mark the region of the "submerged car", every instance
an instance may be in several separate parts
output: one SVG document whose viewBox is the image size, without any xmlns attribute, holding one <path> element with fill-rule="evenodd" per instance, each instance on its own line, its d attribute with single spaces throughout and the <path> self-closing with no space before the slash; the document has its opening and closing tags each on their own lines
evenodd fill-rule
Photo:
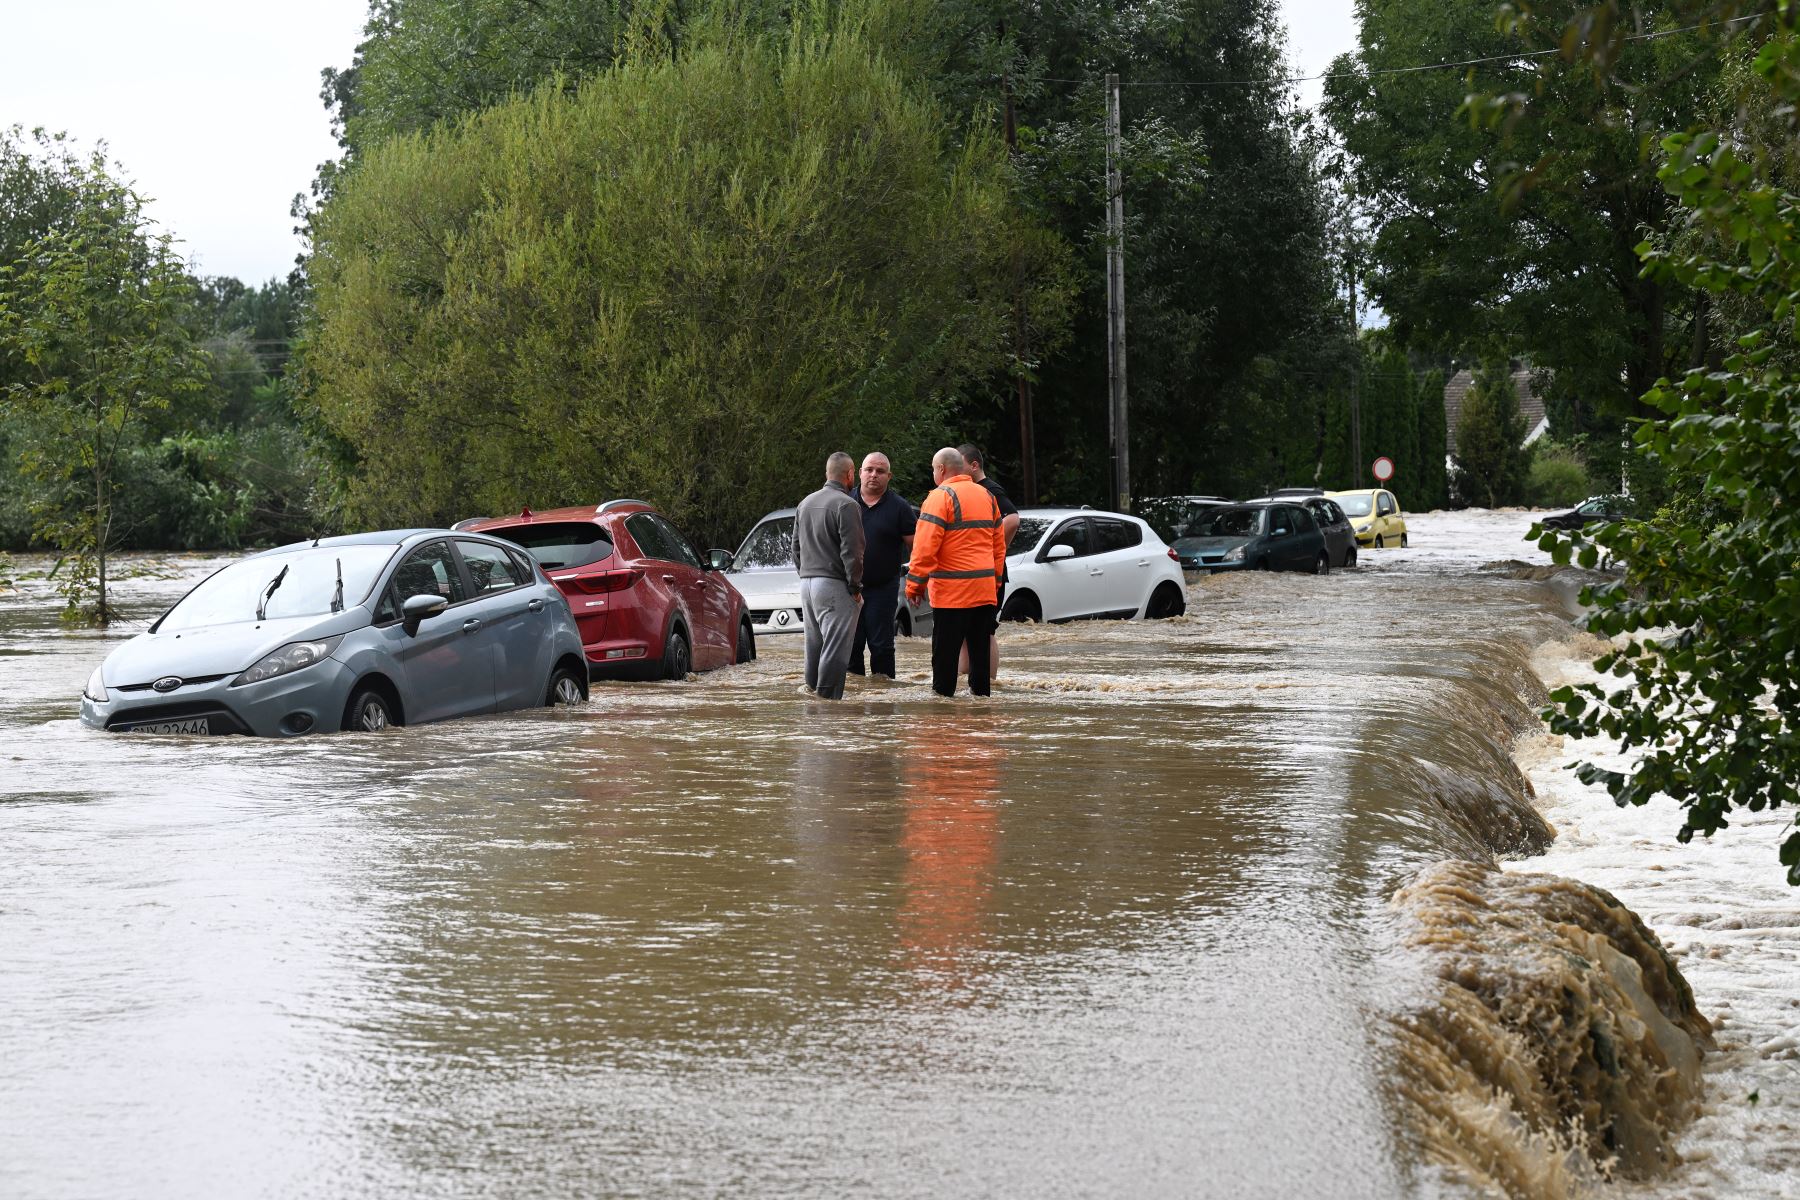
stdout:
<svg viewBox="0 0 1800 1200">
<path fill-rule="evenodd" d="M 745 600 L 725 576 L 732 556 L 720 549 L 703 556 L 670 521 L 642 500 L 616 499 L 594 506 L 572 507 L 473 522 L 467 526 L 526 549 L 561 590 L 573 611 L 592 678 L 684 680 L 691 671 L 706 671 L 755 659 L 755 641 Z"/>
<path fill-rule="evenodd" d="M 1611 523 L 1625 518 L 1625 502 L 1621 496 L 1598 496 L 1590 498 L 1571 510 L 1544 517 L 1540 523 L 1545 529 L 1576 530 L 1594 523 Z"/>
<path fill-rule="evenodd" d="M 1242 501 L 1246 504 L 1266 504 L 1284 500 L 1302 504 L 1312 516 L 1325 540 L 1329 567 L 1350 568 L 1356 566 L 1358 550 L 1357 540 L 1348 517 L 1339 505 L 1316 488 L 1282 488 L 1275 491 L 1271 496 Z"/>
<path fill-rule="evenodd" d="M 1019 527 L 1007 552 L 1008 583 L 1002 619 L 1017 621 L 1053 622 L 1081 618 L 1169 618 L 1186 612 L 1186 582 L 1174 553 L 1144 520 L 1128 515 L 1101 511 L 1037 508 L 1021 510 Z"/>
<path fill-rule="evenodd" d="M 799 579 L 793 551 L 795 509 L 787 508 L 770 512 L 757 522 L 732 558 L 726 573 L 747 602 L 751 624 L 757 634 L 799 633 L 804 628 Z M 931 632 L 932 616 L 928 601 L 909 602 L 902 595 L 896 616 L 896 631 L 900 637 L 925 636 Z"/>
<path fill-rule="evenodd" d="M 491 538 L 439 530 L 403 530 L 315 540 L 263 552 L 230 564 L 199 583 L 140 635 L 118 648 L 92 673 L 81 701 L 81 721 L 90 726 L 120 732 L 286 736 L 351 729 L 360 731 L 585 699 L 588 681 L 575 621 L 561 593 L 522 551 Z"/>
<path fill-rule="evenodd" d="M 1243 570 L 1288 570 L 1327 574 L 1332 566 L 1326 537 L 1305 502 L 1272 501 L 1263 503 L 1248 503 L 1215 509 L 1194 526 L 1192 536 L 1178 540 L 1172 547 L 1183 569 L 1215 573 Z"/>
<path fill-rule="evenodd" d="M 1393 493 L 1386 489 L 1376 488 L 1331 492 L 1325 494 L 1338 504 L 1350 519 L 1358 545 L 1379 548 L 1409 545 L 1405 518 Z"/>
</svg>

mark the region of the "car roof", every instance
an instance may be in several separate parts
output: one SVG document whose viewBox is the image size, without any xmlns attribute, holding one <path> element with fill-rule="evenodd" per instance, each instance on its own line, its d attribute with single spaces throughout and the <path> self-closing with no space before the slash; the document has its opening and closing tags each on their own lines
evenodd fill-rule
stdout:
<svg viewBox="0 0 1800 1200">
<path fill-rule="evenodd" d="M 615 499 L 596 505 L 569 506 L 539 511 L 527 508 L 517 515 L 470 520 L 456 523 L 458 531 L 480 531 L 503 528 L 511 528 L 523 524 L 563 522 L 596 522 L 600 516 L 617 513 L 654 512 L 655 508 L 647 502 L 631 499 Z"/>
<path fill-rule="evenodd" d="M 770 520 L 775 519 L 795 516 L 798 508 L 792 507 L 786 507 L 768 512 L 754 524 L 759 525 Z"/>
<path fill-rule="evenodd" d="M 448 533 L 447 530 L 425 527 L 414 527 L 405 529 L 363 532 L 322 538 L 308 539 L 271 548 L 249 557 L 271 556 L 292 553 L 303 549 L 369 545 L 374 546 L 397 546 L 420 535 Z"/>
</svg>

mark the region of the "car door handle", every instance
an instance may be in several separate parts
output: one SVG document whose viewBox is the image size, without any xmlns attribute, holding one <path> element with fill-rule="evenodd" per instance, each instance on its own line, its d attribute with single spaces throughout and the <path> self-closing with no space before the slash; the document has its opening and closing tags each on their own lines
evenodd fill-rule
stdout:
<svg viewBox="0 0 1800 1200">
<path fill-rule="evenodd" d="M 675 577 L 671 574 L 663 574 L 661 577 L 662 581 L 666 583 L 674 583 Z"/>
<path fill-rule="evenodd" d="M 527 607 L 528 611 L 532 613 L 538 613 L 543 610 L 545 603 L 542 599 L 533 599 L 528 602 Z"/>
<path fill-rule="evenodd" d="M 1141 559 L 1137 561 L 1136 565 L 1141 568 L 1146 567 L 1150 565 L 1150 560 L 1146 559 Z"/>
<path fill-rule="evenodd" d="M 472 618 L 464 621 L 462 627 L 464 632 L 471 633 L 479 630 L 482 626 L 482 620 Z"/>
<path fill-rule="evenodd" d="M 1088 572 L 1090 576 L 1100 576 L 1104 575 L 1104 570 L 1100 568 L 1093 568 Z"/>
</svg>

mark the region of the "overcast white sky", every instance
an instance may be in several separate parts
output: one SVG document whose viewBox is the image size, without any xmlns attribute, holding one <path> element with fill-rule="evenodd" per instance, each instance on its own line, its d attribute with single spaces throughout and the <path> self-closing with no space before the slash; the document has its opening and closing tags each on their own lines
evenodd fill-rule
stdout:
<svg viewBox="0 0 1800 1200">
<path fill-rule="evenodd" d="M 234 276 L 253 284 L 288 273 L 299 250 L 288 212 L 294 194 L 306 190 L 318 164 L 336 155 L 326 112 L 319 99 L 321 68 L 348 66 L 366 14 L 367 0 L 308 0 L 303 4 L 250 0 L 0 0 L 0 25 L 8 44 L 6 68 L 0 71 L 0 124 L 69 132 L 85 149 L 101 139 L 142 193 L 154 199 L 150 214 L 179 239 L 198 273 Z M 1353 0 L 1283 0 L 1296 74 L 1321 74 L 1334 56 L 1354 47 Z M 1300 85 L 1304 102 L 1317 102 L 1320 84 Z"/>
</svg>

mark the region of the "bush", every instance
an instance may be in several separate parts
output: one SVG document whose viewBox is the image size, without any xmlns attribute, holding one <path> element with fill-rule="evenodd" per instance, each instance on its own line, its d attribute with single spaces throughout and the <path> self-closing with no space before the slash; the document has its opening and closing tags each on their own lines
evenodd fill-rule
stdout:
<svg viewBox="0 0 1800 1200">
<path fill-rule="evenodd" d="M 1593 493 L 1592 483 L 1582 456 L 1574 446 L 1545 439 L 1536 444 L 1527 478 L 1526 491 L 1527 502 L 1534 507 L 1567 508 L 1576 505 Z"/>
</svg>

